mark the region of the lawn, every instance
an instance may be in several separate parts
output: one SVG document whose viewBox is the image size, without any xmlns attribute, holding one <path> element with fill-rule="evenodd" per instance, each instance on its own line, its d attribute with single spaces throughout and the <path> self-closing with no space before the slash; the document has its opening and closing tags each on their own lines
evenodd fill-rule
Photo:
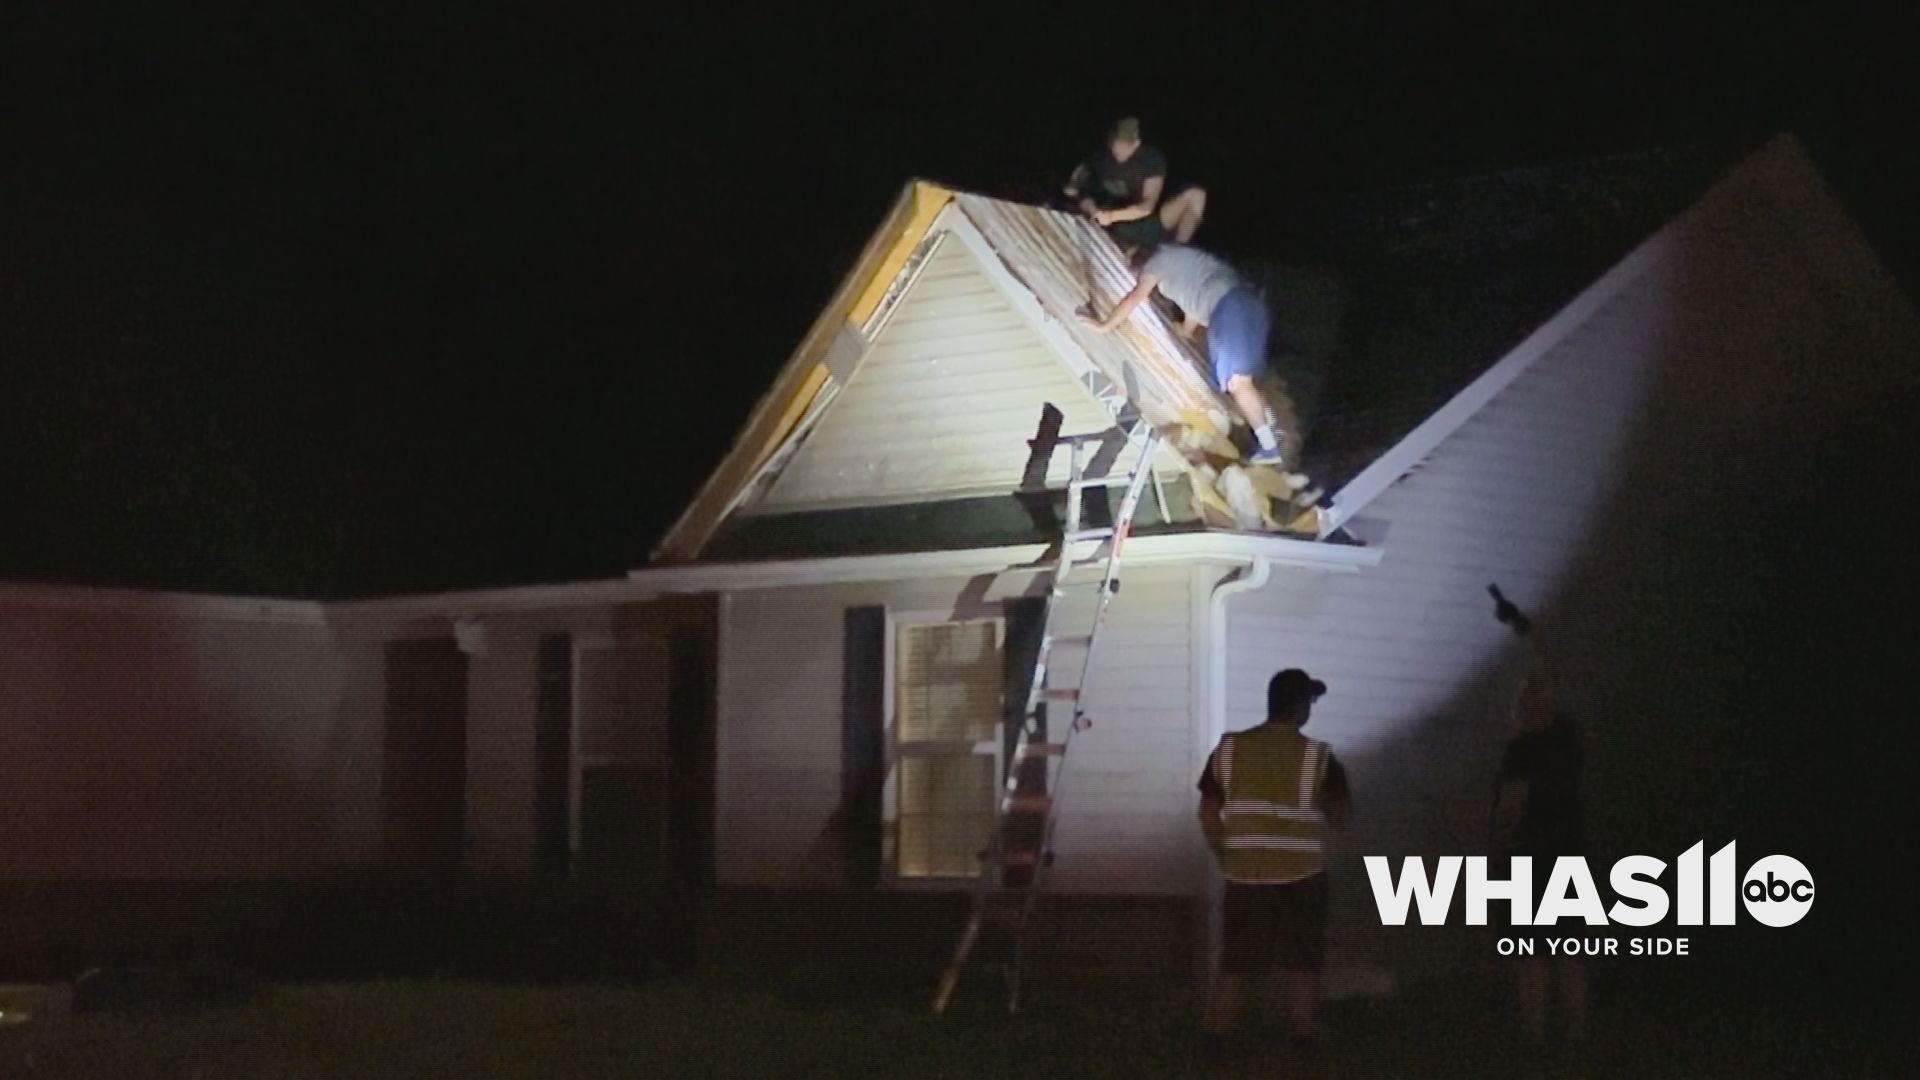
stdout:
<svg viewBox="0 0 1920 1080">
<path fill-rule="evenodd" d="M 1195 1002 L 1186 993 L 1159 993 L 1113 982 L 1038 987 L 1038 998 L 1019 1017 L 1007 1017 L 984 977 L 945 1019 L 927 1015 L 925 978 L 793 969 L 773 977 L 737 972 L 631 986 L 535 986 L 431 981 L 269 986 L 244 1005 L 169 1014 L 78 1015 L 41 1034 L 31 1065 L 25 1058 L 28 1029 L 0 1030 L 0 1075 L 101 1078 L 274 1078 L 843 1076 L 1092 1078 L 1202 1075 L 1209 1069 L 1192 1026 Z M 1790 1011 L 1684 1000 L 1660 989 L 1597 988 L 1596 1040 L 1584 1076 L 1881 1076 L 1910 1074 L 1888 1040 L 1868 1038 L 1864 1025 L 1818 1023 Z M 1494 987 L 1470 985 L 1393 1001 L 1337 1003 L 1329 1012 L 1331 1032 L 1325 1075 L 1364 1077 L 1580 1075 L 1569 1070 L 1527 1070 L 1512 1059 L 1503 996 Z M 1220 1075 L 1293 1076 L 1279 1031 L 1254 1025 Z"/>
</svg>

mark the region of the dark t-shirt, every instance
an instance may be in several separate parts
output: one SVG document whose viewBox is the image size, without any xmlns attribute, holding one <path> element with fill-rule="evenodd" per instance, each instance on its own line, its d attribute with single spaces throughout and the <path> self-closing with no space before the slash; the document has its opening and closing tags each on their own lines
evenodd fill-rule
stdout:
<svg viewBox="0 0 1920 1080">
<path fill-rule="evenodd" d="M 1116 161 L 1109 148 L 1103 147 L 1081 165 L 1086 174 L 1080 185 L 1081 196 L 1092 199 L 1100 209 L 1118 209 L 1136 204 L 1141 201 L 1146 182 L 1154 177 L 1164 178 L 1168 172 L 1165 157 L 1153 145 L 1141 144 L 1125 162 Z"/>
<path fill-rule="evenodd" d="M 1528 785 L 1525 804 L 1515 833 L 1513 854 L 1546 857 L 1584 854 L 1584 822 L 1581 787 L 1582 753 L 1578 732 L 1571 720 L 1563 716 L 1544 730 L 1522 733 L 1508 743 L 1496 782 L 1525 781 Z"/>
</svg>

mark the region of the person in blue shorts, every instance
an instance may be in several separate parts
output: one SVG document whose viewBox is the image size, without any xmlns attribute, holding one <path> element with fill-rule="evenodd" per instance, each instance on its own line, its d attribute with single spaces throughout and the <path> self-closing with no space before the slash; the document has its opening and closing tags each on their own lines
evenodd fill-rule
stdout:
<svg viewBox="0 0 1920 1080">
<path fill-rule="evenodd" d="M 1273 410 L 1255 381 L 1265 366 L 1271 319 L 1263 297 L 1224 260 L 1184 243 L 1137 247 L 1129 253 L 1138 277 L 1136 285 L 1104 319 L 1087 317 L 1101 332 L 1112 331 L 1157 290 L 1179 307 L 1183 317 L 1179 329 L 1190 341 L 1201 327 L 1207 328 L 1207 347 L 1217 385 L 1229 395 L 1255 435 L 1259 448 L 1250 460 L 1257 464 L 1282 465 L 1283 456 Z"/>
</svg>

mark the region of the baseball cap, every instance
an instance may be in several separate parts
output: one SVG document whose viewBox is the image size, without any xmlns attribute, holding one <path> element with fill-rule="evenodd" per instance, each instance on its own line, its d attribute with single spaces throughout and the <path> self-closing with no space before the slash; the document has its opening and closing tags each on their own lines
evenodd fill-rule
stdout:
<svg viewBox="0 0 1920 1080">
<path fill-rule="evenodd" d="M 1310 703 L 1326 693 L 1327 687 L 1325 683 L 1308 675 L 1305 671 L 1297 668 L 1291 668 L 1279 672 L 1270 679 L 1268 694 L 1270 714 L 1302 702 Z"/>
</svg>

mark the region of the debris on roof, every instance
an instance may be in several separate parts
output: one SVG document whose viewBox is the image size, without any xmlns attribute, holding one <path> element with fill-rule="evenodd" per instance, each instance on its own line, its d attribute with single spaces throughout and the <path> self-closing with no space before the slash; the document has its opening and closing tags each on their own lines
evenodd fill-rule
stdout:
<svg viewBox="0 0 1920 1080">
<path fill-rule="evenodd" d="M 1128 399 L 1188 464 L 1202 521 L 1211 527 L 1270 532 L 1297 532 L 1317 536 L 1317 521 L 1293 500 L 1308 487 L 1305 479 L 1275 467 L 1248 463 L 1232 439 L 1236 413 L 1214 384 L 1205 359 L 1153 305 L 1142 305 L 1118 332 L 1101 334 L 1076 317 L 1079 310 L 1107 311 L 1133 288 L 1136 278 L 1117 245 L 1097 226 L 1079 215 L 963 193 L 954 202 L 993 249 L 1010 275 L 1033 294 L 1044 310 L 1109 381 L 1126 388 Z M 1295 409 L 1280 379 L 1269 377 L 1262 385 L 1290 440 L 1286 448 L 1290 462 L 1300 449 Z"/>
<path fill-rule="evenodd" d="M 751 483 L 844 375 L 830 366 L 832 343 L 898 296 L 912 274 L 912 254 L 941 229 L 960 231 L 1012 293 L 1022 293 L 1057 355 L 1156 427 L 1184 467 L 1191 486 L 1189 510 L 1204 527 L 1321 537 L 1320 496 L 1339 487 L 1446 402 L 1622 254 L 1696 199 L 1731 159 L 1726 151 L 1663 151 L 1493 175 L 1357 199 L 1329 222 L 1317 255 L 1335 268 L 1320 275 L 1274 266 L 1250 269 L 1274 310 L 1273 371 L 1262 387 L 1278 415 L 1289 471 L 1251 464 L 1235 442 L 1236 411 L 1215 386 L 1204 358 L 1154 305 L 1142 305 L 1119 331 L 1101 334 L 1079 317 L 1081 310 L 1107 311 L 1134 286 L 1135 276 L 1106 232 L 1081 216 L 916 182 L 909 187 L 826 312 L 707 491 L 662 547 L 661 555 L 694 558 Z"/>
</svg>

